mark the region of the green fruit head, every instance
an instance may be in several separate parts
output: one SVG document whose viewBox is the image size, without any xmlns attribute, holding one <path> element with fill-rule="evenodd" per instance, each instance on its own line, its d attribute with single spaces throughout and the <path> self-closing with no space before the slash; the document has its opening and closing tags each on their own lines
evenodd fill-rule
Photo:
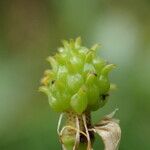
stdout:
<svg viewBox="0 0 150 150">
<path fill-rule="evenodd" d="M 59 48 L 57 53 L 53 57 L 49 56 L 47 60 L 50 62 L 51 70 L 46 70 L 42 82 L 43 86 L 41 86 L 39 90 L 47 94 L 50 106 L 52 107 L 52 109 L 58 112 L 73 111 L 79 115 L 85 111 L 94 111 L 102 107 L 105 103 L 105 98 L 108 93 L 110 89 L 110 83 L 108 77 L 109 72 L 116 66 L 112 64 L 106 64 L 106 61 L 98 57 L 96 54 L 97 45 L 95 45 L 89 49 L 81 45 L 81 39 L 77 38 L 74 42 L 74 40 L 67 41 L 63 41 L 63 47 Z"/>
</svg>

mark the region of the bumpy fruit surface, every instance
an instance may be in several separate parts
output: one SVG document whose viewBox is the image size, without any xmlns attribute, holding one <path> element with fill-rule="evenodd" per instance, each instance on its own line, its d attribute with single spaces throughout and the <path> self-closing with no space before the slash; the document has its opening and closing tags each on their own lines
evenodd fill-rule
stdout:
<svg viewBox="0 0 150 150">
<path fill-rule="evenodd" d="M 101 59 L 96 53 L 96 50 L 98 45 L 94 45 L 93 47 L 89 49 L 81 45 L 81 39 L 77 38 L 75 41 L 71 39 L 70 41 L 63 41 L 63 47 L 59 48 L 57 53 L 53 57 L 49 56 L 47 60 L 51 63 L 51 70 L 46 70 L 42 82 L 43 86 L 40 87 L 40 90 L 47 94 L 49 103 L 53 110 L 59 112 L 72 111 L 78 114 L 81 114 L 86 111 L 94 111 L 103 106 L 106 102 L 105 98 L 108 93 L 110 89 L 110 83 L 108 77 L 108 73 L 116 66 L 112 64 L 107 64 L 105 60 Z"/>
</svg>

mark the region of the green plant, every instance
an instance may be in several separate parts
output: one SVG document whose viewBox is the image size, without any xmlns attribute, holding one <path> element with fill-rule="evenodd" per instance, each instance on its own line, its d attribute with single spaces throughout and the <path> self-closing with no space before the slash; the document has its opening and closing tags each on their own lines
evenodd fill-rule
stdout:
<svg viewBox="0 0 150 150">
<path fill-rule="evenodd" d="M 81 38 L 77 38 L 75 41 L 71 39 L 70 41 L 63 41 L 63 47 L 59 48 L 57 53 L 52 57 L 51 56 L 47 59 L 51 65 L 51 70 L 46 70 L 43 77 L 42 82 L 43 86 L 40 87 L 40 91 L 44 92 L 48 97 L 49 103 L 52 109 L 57 112 L 63 113 L 66 118 L 66 122 L 62 130 L 58 133 L 64 149 L 70 150 L 75 149 L 83 150 L 87 148 L 92 150 L 92 145 L 94 141 L 94 131 L 89 129 L 92 129 L 91 116 L 91 112 L 96 110 L 104 106 L 107 101 L 108 94 L 110 89 L 110 84 L 108 76 L 109 72 L 116 66 L 113 64 L 107 64 L 107 62 L 101 58 L 96 54 L 98 46 L 96 43 L 93 47 L 89 49 L 81 45 Z"/>
</svg>

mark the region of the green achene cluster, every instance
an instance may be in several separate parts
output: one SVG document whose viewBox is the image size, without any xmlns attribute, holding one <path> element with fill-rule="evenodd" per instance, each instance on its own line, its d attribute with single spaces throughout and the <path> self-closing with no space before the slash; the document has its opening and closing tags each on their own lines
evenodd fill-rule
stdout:
<svg viewBox="0 0 150 150">
<path fill-rule="evenodd" d="M 70 41 L 63 41 L 63 47 L 59 48 L 57 53 L 53 57 L 49 56 L 47 60 L 50 62 L 51 70 L 46 70 L 43 77 L 42 82 L 43 86 L 41 86 L 39 90 L 47 94 L 50 106 L 54 111 L 61 112 L 72 111 L 78 114 L 81 114 L 86 111 L 94 111 L 98 109 L 103 106 L 106 102 L 106 97 L 110 89 L 110 83 L 108 77 L 109 72 L 116 66 L 113 64 L 107 64 L 106 61 L 99 57 L 96 52 L 98 45 L 94 45 L 93 47 L 89 49 L 81 45 L 81 39 L 80 37 L 75 40 L 71 39 Z"/>
</svg>

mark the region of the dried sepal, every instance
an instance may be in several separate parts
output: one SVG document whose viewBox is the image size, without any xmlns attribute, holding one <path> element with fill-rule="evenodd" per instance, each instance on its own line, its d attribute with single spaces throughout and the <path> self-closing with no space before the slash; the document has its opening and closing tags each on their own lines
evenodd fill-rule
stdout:
<svg viewBox="0 0 150 150">
<path fill-rule="evenodd" d="M 113 118 L 114 114 L 115 114 L 116 110 L 114 111 L 110 114 L 104 117 L 99 123 L 94 126 L 93 131 L 96 133 L 101 137 L 105 147 L 105 150 L 118 150 L 119 144 L 121 137 L 121 130 L 119 124 L 119 120 Z"/>
</svg>

